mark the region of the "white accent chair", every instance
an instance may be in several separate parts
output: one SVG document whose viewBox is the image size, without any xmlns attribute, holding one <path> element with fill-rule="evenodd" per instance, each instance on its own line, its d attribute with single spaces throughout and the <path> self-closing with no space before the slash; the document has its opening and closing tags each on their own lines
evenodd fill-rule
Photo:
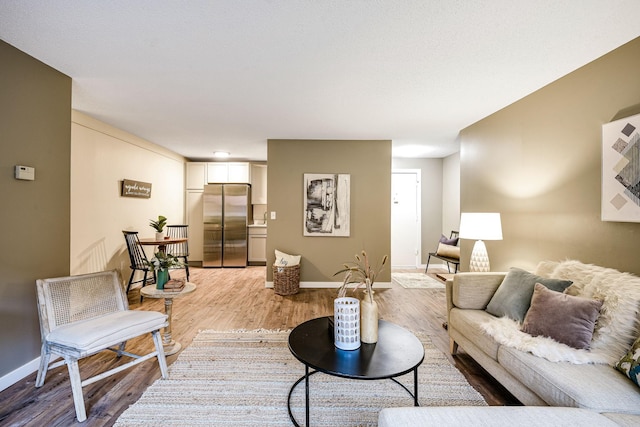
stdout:
<svg viewBox="0 0 640 427">
<path fill-rule="evenodd" d="M 47 370 L 66 363 L 68 368 L 77 418 L 80 423 L 87 419 L 82 387 L 97 381 L 154 357 L 158 359 L 162 378 L 168 378 L 166 362 L 159 329 L 167 326 L 167 315 L 153 311 L 136 311 L 128 309 L 128 302 L 117 270 L 58 278 L 40 279 L 36 281 L 38 303 L 42 340 L 41 358 L 35 386 L 40 388 L 44 383 Z M 125 355 L 133 358 L 133 360 L 90 378 L 81 380 L 78 364 L 79 359 L 95 354 L 104 350 L 111 350 L 117 353 L 117 357 Z M 126 341 L 151 332 L 156 349 L 145 356 L 124 352 Z M 63 357 L 63 360 L 50 364 L 51 355 Z"/>
</svg>

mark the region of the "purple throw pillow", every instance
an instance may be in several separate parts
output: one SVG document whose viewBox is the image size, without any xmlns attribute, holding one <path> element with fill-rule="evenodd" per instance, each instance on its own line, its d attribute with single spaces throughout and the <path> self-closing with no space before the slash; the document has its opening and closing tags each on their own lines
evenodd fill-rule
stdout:
<svg viewBox="0 0 640 427">
<path fill-rule="evenodd" d="M 602 301 L 569 295 L 551 290 L 536 282 L 531 301 L 531 305 L 527 313 L 522 326 L 522 331 L 534 336 L 545 336 L 577 349 L 589 349 L 597 318 L 602 305 Z"/>
<path fill-rule="evenodd" d="M 442 234 L 440 240 L 439 238 L 439 243 L 441 243 L 452 246 L 457 246 L 459 238 L 452 238 L 450 239 L 446 237 L 443 235 Z"/>
</svg>

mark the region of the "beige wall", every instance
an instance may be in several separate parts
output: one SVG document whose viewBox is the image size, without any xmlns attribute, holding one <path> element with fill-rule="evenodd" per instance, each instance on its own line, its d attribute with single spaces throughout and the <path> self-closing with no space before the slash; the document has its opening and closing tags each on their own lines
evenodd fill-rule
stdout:
<svg viewBox="0 0 640 427">
<path fill-rule="evenodd" d="M 0 220 L 2 225 L 3 249 L 0 258 L 0 350 L 0 378 L 38 356 L 40 352 L 40 337 L 34 281 L 38 278 L 69 274 L 69 219 L 71 79 L 0 40 L 0 129 L 2 129 L 0 145 L 0 193 L 2 197 Z M 35 166 L 35 181 L 14 180 L 14 165 Z"/>
<path fill-rule="evenodd" d="M 364 249 L 377 260 L 390 253 L 391 141 L 333 141 L 297 140 L 268 140 L 268 212 L 276 211 L 277 220 L 268 220 L 267 265 L 271 267 L 275 258 L 273 250 L 277 249 L 292 254 L 301 254 L 303 258 L 301 268 L 301 287 L 310 282 L 330 282 L 342 279 L 331 275 L 341 268 L 342 264 L 352 260 L 355 254 Z M 351 237 L 303 237 L 303 177 L 304 173 L 346 173 L 351 175 Z M 390 282 L 390 268 L 379 277 L 381 282 Z M 272 281 L 272 268 L 267 268 L 267 281 Z"/>
<path fill-rule="evenodd" d="M 128 256 L 122 230 L 138 231 L 141 238 L 153 236 L 154 231 L 149 225 L 149 220 L 161 215 L 167 216 L 169 224 L 184 224 L 184 158 L 170 151 L 73 110 L 71 132 L 71 274 L 79 274 L 114 269 L 120 270 L 123 280 L 127 282 L 130 273 Z M 119 196 L 123 178 L 152 183 L 151 199 L 123 197 Z"/>
<path fill-rule="evenodd" d="M 543 259 L 560 260 L 569 258 L 640 274 L 638 259 L 640 224 L 634 223 L 601 222 L 600 218 L 601 156 L 601 127 L 621 111 L 640 102 L 640 39 L 636 39 L 502 110 L 468 127 L 461 132 L 461 208 L 462 212 L 481 211 L 496 211 L 502 214 L 504 241 L 486 243 L 493 270 L 505 270 L 512 266 L 532 268 Z M 473 242 L 463 240 L 462 269 L 468 270 L 468 258 Z"/>
</svg>

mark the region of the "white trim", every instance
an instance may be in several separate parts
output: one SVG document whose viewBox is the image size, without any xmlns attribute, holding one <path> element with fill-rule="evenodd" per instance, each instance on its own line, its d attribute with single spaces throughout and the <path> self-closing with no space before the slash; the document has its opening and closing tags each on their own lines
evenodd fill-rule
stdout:
<svg viewBox="0 0 640 427">
<path fill-rule="evenodd" d="M 393 270 L 404 269 L 411 269 L 411 270 L 420 268 L 420 266 L 418 265 L 394 265 L 393 268 Z"/>
<path fill-rule="evenodd" d="M 0 378 L 0 391 L 4 390 L 38 370 L 40 361 L 40 357 L 37 358 L 18 368 L 1 377 Z"/>
<path fill-rule="evenodd" d="M 329 289 L 333 288 L 336 289 L 341 286 L 341 282 L 300 282 L 299 288 L 318 289 Z M 387 289 L 392 287 L 391 282 L 374 282 L 374 289 Z M 273 282 L 268 280 L 265 284 L 265 288 L 273 288 Z"/>
</svg>

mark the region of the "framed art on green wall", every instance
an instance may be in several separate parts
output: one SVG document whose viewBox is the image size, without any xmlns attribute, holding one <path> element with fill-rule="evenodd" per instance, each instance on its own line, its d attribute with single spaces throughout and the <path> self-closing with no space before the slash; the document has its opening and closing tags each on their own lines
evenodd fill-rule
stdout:
<svg viewBox="0 0 640 427">
<path fill-rule="evenodd" d="M 350 233 L 350 174 L 318 174 L 304 173 L 304 209 L 303 236 L 329 236 L 348 237 Z"/>
</svg>

